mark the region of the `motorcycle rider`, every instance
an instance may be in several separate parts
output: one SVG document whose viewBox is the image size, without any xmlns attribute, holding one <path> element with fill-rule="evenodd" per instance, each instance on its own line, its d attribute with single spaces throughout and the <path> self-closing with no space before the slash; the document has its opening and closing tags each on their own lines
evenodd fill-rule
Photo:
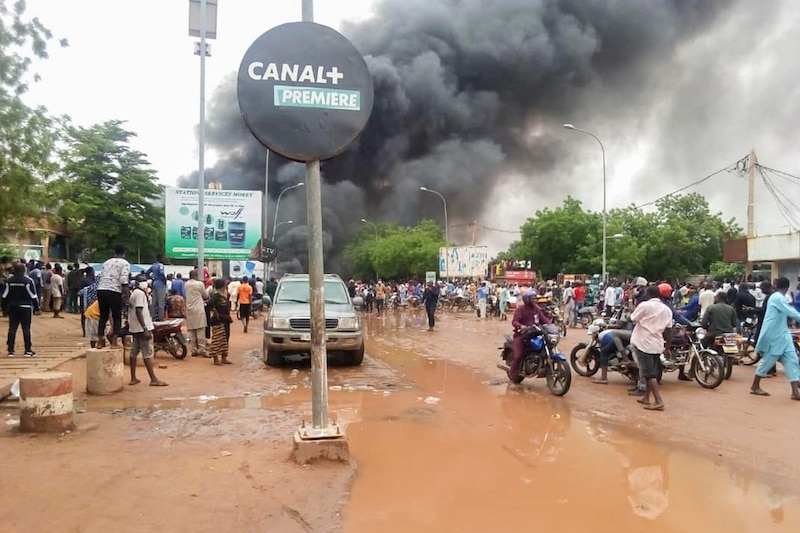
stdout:
<svg viewBox="0 0 800 533">
<path fill-rule="evenodd" d="M 737 326 L 737 317 L 735 309 L 731 306 L 727 304 L 727 297 L 724 293 L 720 293 L 715 296 L 715 303 L 707 309 L 701 320 L 701 325 L 707 330 L 707 334 L 702 341 L 704 347 L 709 348 L 713 346 L 716 337 L 721 335 L 735 333 Z"/>
<path fill-rule="evenodd" d="M 520 367 L 524 354 L 523 336 L 531 326 L 547 324 L 551 324 L 551 322 L 546 316 L 543 311 L 535 302 L 536 293 L 531 288 L 522 295 L 523 305 L 517 307 L 512 319 L 512 326 L 514 330 L 513 337 L 513 358 L 511 366 L 508 372 L 509 378 L 513 383 L 520 383 L 523 378 L 520 374 Z"/>
</svg>

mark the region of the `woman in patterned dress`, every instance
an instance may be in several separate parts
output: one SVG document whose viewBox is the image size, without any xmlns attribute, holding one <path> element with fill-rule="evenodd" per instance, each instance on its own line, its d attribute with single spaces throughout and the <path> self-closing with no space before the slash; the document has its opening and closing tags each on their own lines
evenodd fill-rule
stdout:
<svg viewBox="0 0 800 533">
<path fill-rule="evenodd" d="M 212 337 L 210 351 L 214 365 L 232 364 L 228 359 L 229 339 L 229 328 L 232 321 L 230 310 L 230 305 L 224 279 L 216 279 L 214 282 L 214 291 L 209 298 L 208 304 L 211 320 L 211 331 Z"/>
</svg>

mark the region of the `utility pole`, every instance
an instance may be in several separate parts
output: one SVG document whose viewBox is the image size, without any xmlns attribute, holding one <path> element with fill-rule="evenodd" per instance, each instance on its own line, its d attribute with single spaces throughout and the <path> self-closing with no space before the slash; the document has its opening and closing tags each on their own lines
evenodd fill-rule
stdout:
<svg viewBox="0 0 800 533">
<path fill-rule="evenodd" d="M 473 219 L 472 226 L 472 241 L 471 239 L 472 246 L 475 246 L 476 239 L 476 235 L 477 221 Z"/>
<path fill-rule="evenodd" d="M 754 216 L 755 204 L 755 175 L 757 163 L 757 157 L 754 149 L 751 149 L 748 158 L 748 194 L 747 217 L 747 238 L 754 238 L 755 236 Z"/>
</svg>

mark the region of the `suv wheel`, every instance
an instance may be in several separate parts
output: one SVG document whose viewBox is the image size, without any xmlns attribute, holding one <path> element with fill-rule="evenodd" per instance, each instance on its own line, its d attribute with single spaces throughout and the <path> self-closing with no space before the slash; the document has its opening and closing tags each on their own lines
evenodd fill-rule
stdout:
<svg viewBox="0 0 800 533">
<path fill-rule="evenodd" d="M 274 367 L 281 367 L 284 365 L 285 361 L 284 355 L 280 352 L 268 350 L 267 349 L 265 361 L 266 365 Z"/>
<path fill-rule="evenodd" d="M 344 353 L 342 359 L 343 364 L 347 366 L 358 366 L 362 364 L 364 356 L 364 348 L 363 344 L 358 350 Z"/>
</svg>

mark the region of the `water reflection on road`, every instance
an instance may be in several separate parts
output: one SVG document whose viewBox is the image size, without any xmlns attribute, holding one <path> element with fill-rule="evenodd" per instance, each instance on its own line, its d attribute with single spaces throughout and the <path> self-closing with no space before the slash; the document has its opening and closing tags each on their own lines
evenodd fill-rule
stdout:
<svg viewBox="0 0 800 533">
<path fill-rule="evenodd" d="M 360 421 L 352 422 L 347 430 L 353 457 L 358 461 L 358 473 L 344 514 L 346 531 L 615 531 L 798 531 L 800 508 L 797 498 L 776 492 L 711 461 L 656 443 L 639 439 L 630 432 L 600 422 L 582 420 L 571 413 L 565 402 L 545 394 L 542 381 L 523 388 L 508 386 L 504 381 L 488 382 L 478 373 L 442 359 L 423 358 L 398 348 L 386 329 L 415 328 L 416 324 L 401 316 L 370 321 L 368 352 L 400 371 L 416 388 L 388 396 L 366 395 L 362 397 Z"/>
</svg>

